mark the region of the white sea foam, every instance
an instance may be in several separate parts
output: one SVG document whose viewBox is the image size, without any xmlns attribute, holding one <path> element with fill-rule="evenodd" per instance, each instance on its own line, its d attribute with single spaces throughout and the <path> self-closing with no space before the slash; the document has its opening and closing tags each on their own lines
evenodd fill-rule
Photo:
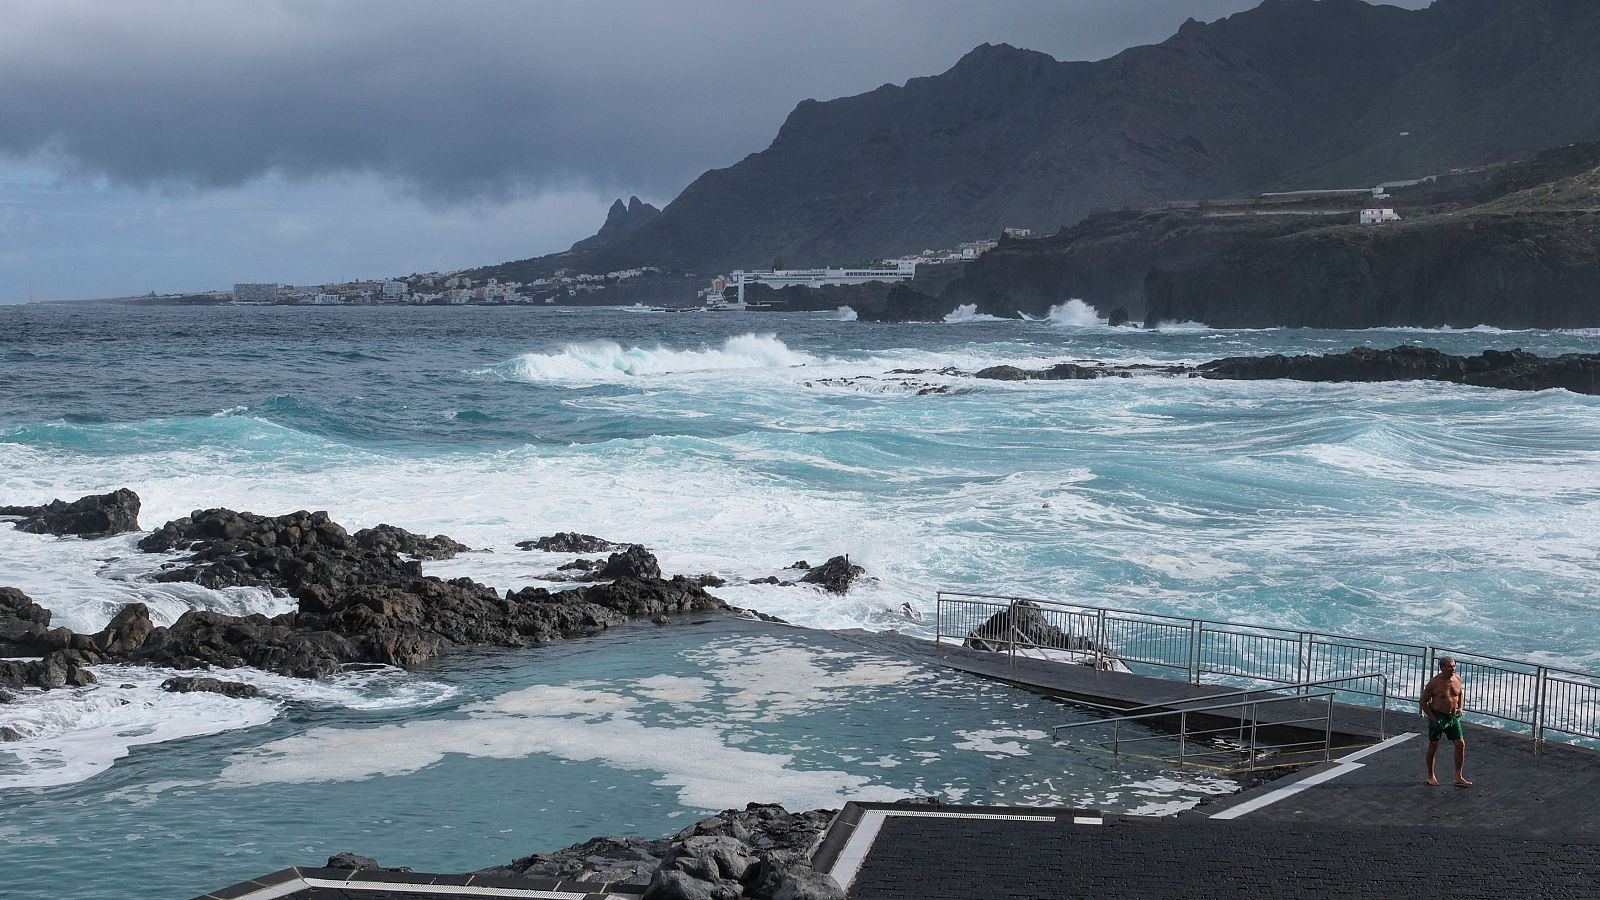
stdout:
<svg viewBox="0 0 1600 900">
<path fill-rule="evenodd" d="M 196 608 L 232 614 L 259 612 L 271 615 L 294 610 L 294 602 L 259 588 L 211 589 L 188 583 L 159 583 L 141 580 L 173 557 L 167 554 L 142 553 L 134 545 L 142 534 L 127 534 L 92 540 L 31 534 L 0 526 L 0 558 L 5 561 L 3 584 L 18 588 L 52 612 L 52 626 L 65 626 L 86 634 L 100 630 L 125 605 L 139 601 L 149 606 L 154 623 L 168 626 L 188 610 Z"/>
<path fill-rule="evenodd" d="M 851 306 L 839 306 L 833 318 L 838 321 L 855 321 L 859 318 L 857 313 Z"/>
<path fill-rule="evenodd" d="M 954 733 L 963 740 L 954 742 L 953 746 L 957 748 L 986 754 L 994 758 L 1030 755 L 1031 751 L 1025 748 L 1023 742 L 1035 742 L 1044 740 L 1047 736 L 1045 732 L 1031 729 L 985 729 L 981 730 L 959 731 Z"/>
<path fill-rule="evenodd" d="M 996 322 L 1007 321 L 1003 318 L 987 314 L 978 313 L 976 304 L 963 304 L 942 318 L 944 322 L 954 324 L 976 322 Z"/>
<path fill-rule="evenodd" d="M 840 771 L 792 768 L 793 755 L 755 752 L 730 746 L 718 728 L 707 726 L 673 727 L 649 726 L 638 721 L 633 699 L 619 693 L 565 686 L 540 685 L 516 691 L 467 707 L 468 719 L 415 721 L 376 728 L 319 728 L 232 756 L 219 778 L 223 784 L 235 786 L 365 779 L 413 773 L 455 754 L 473 758 L 516 759 L 539 753 L 575 761 L 597 760 L 616 768 L 657 772 L 656 785 L 678 788 L 679 803 L 692 808 L 719 809 L 752 801 L 780 803 L 794 810 L 836 806 L 847 799 L 898 800 L 902 792 L 873 784 L 873 779 Z"/>
<path fill-rule="evenodd" d="M 537 382 L 586 382 L 724 370 L 783 368 L 805 365 L 815 360 L 810 355 L 792 350 L 773 334 L 751 334 L 727 338 L 721 347 L 693 349 L 623 347 L 614 341 L 598 341 L 568 345 L 557 353 L 530 353 L 486 371 L 506 377 Z"/>
<path fill-rule="evenodd" d="M 0 745 L 0 789 L 74 784 L 106 770 L 135 747 L 253 727 L 271 722 L 290 701 L 316 706 L 365 710 L 410 708 L 432 705 L 455 695 L 456 689 L 386 667 L 344 673 L 319 681 L 283 677 L 246 668 L 214 673 L 225 680 L 252 684 L 263 690 L 261 697 L 240 699 L 205 692 L 171 693 L 160 690 L 161 683 L 175 674 L 171 669 L 124 665 L 94 666 L 97 683 L 87 688 L 24 692 L 12 703 L 0 705 L 0 724 L 16 729 L 25 739 Z"/>
<path fill-rule="evenodd" d="M 0 721 L 25 735 L 22 741 L 0 744 L 0 789 L 74 784 L 107 769 L 137 746 L 255 726 L 273 720 L 281 704 L 270 698 L 239 700 L 208 693 L 175 694 L 161 691 L 159 685 L 172 671 L 133 667 L 113 667 L 104 683 L 86 688 L 27 693 L 0 708 Z"/>
<path fill-rule="evenodd" d="M 863 687 L 896 685 L 933 679 L 933 674 L 919 666 L 852 654 L 803 648 L 772 638 L 757 638 L 735 642 L 727 642 L 687 654 L 708 667 L 708 674 L 724 687 L 734 689 L 724 700 L 728 718 L 766 722 L 807 711 L 821 703 L 845 699 L 849 690 Z"/>
<path fill-rule="evenodd" d="M 1080 328 L 1106 325 L 1108 320 L 1100 316 L 1098 310 L 1080 299 L 1072 298 L 1049 309 L 1047 319 L 1054 324 Z"/>
</svg>

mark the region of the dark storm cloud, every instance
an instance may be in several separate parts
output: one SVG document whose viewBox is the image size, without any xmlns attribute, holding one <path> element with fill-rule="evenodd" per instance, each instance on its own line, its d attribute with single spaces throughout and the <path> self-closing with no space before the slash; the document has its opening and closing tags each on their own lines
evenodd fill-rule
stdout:
<svg viewBox="0 0 1600 900">
<path fill-rule="evenodd" d="M 423 3 L 406 0 L 188 0 L 132 4 L 120 0 L 0 1 L 0 154 L 33 159 L 123 185 L 232 186 L 269 173 L 291 178 L 364 171 L 400 180 L 428 197 L 449 200 L 580 185 L 669 196 L 700 171 L 762 148 L 797 100 L 854 93 L 945 69 L 976 43 L 1005 41 L 1067 58 L 1098 58 L 1135 43 L 1162 39 L 1186 17 L 1213 18 L 1252 5 L 1251 0 L 1051 0 L 976 4 L 951 0 L 792 3 L 532 2 Z"/>
</svg>

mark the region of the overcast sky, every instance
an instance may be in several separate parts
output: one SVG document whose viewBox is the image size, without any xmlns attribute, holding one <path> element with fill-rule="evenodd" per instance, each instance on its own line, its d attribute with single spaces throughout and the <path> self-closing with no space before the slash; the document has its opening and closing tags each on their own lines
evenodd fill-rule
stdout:
<svg viewBox="0 0 1600 900">
<path fill-rule="evenodd" d="M 552 252 L 594 232 L 613 198 L 634 194 L 662 206 L 701 172 L 763 149 L 798 100 L 844 96 L 944 70 L 979 42 L 1007 42 L 1068 59 L 1099 59 L 1132 45 L 1161 41 L 1189 16 L 1208 21 L 1254 5 L 1254 0 L 795 0 L 789 2 L 654 0 L 419 2 L 395 0 L 0 0 L 0 302 L 223 288 L 238 280 L 307 283 L 470 266 Z"/>
</svg>

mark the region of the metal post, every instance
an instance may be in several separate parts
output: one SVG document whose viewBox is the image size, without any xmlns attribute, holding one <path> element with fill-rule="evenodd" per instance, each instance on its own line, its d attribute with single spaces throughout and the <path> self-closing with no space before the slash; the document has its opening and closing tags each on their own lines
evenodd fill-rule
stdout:
<svg viewBox="0 0 1600 900">
<path fill-rule="evenodd" d="M 1535 704 L 1533 720 L 1533 728 L 1534 748 L 1536 753 L 1541 752 L 1544 738 L 1546 689 L 1548 674 L 1545 666 L 1536 666 L 1536 677 Z"/>
<path fill-rule="evenodd" d="M 1334 703 L 1334 693 L 1330 691 L 1327 701 L 1327 707 L 1325 731 L 1324 762 L 1330 761 L 1331 757 L 1332 720 Z"/>
<path fill-rule="evenodd" d="M 1311 681 L 1311 658 L 1309 646 L 1311 635 L 1307 632 L 1300 632 L 1298 646 L 1299 659 L 1298 664 L 1299 681 L 1303 684 Z M 1302 687 L 1301 694 L 1307 693 L 1308 688 Z"/>
<path fill-rule="evenodd" d="M 1007 611 L 1007 635 L 1009 655 L 1009 663 L 1011 667 L 1015 668 L 1016 652 L 1016 635 L 1017 631 L 1015 611 L 1016 607 L 1016 599 L 1009 599 Z"/>
<path fill-rule="evenodd" d="M 1103 607 L 1097 610 L 1096 638 L 1095 639 L 1097 659 L 1097 669 L 1100 657 L 1109 653 L 1109 647 L 1106 638 L 1106 611 Z"/>
<path fill-rule="evenodd" d="M 1200 668 L 1199 661 L 1200 633 L 1203 626 L 1198 620 L 1191 620 L 1188 653 L 1188 661 L 1189 679 L 1192 684 L 1200 684 Z"/>
<path fill-rule="evenodd" d="M 1249 771 L 1254 772 L 1257 753 L 1259 718 L 1257 704 L 1253 702 L 1250 706 L 1251 720 L 1251 731 L 1249 755 Z"/>
<path fill-rule="evenodd" d="M 1180 712 L 1179 756 L 1179 764 L 1180 768 L 1184 767 L 1186 748 L 1187 712 Z"/>
<path fill-rule="evenodd" d="M 942 641 L 942 614 L 944 602 L 944 592 L 940 591 L 936 593 L 936 620 L 935 643 L 937 647 Z"/>
<path fill-rule="evenodd" d="M 1382 702 L 1380 708 L 1380 740 L 1387 740 L 1386 727 L 1386 720 L 1387 708 L 1389 697 L 1389 682 L 1388 677 L 1384 675 L 1379 675 L 1380 681 L 1382 688 Z"/>
</svg>

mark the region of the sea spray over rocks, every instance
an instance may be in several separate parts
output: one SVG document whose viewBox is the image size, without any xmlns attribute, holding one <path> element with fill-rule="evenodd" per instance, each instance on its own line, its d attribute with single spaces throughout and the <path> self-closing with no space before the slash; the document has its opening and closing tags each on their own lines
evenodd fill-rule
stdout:
<svg viewBox="0 0 1600 900">
<path fill-rule="evenodd" d="M 352 661 L 414 668 L 451 646 L 486 645 L 513 647 L 591 634 L 635 618 L 660 619 L 687 612 L 728 609 L 697 582 L 679 576 L 665 580 L 654 557 L 637 544 L 611 556 L 592 577 L 610 582 L 558 593 L 532 587 L 504 594 L 463 577 L 447 581 L 422 575 L 418 563 L 399 554 L 446 560 L 467 547 L 440 534 L 429 538 L 386 524 L 351 535 L 323 512 L 298 512 L 275 517 L 211 508 L 167 523 L 138 543 L 143 552 L 185 551 L 189 554 L 153 577 L 165 581 L 190 581 L 213 587 L 256 585 L 296 596 L 297 610 L 273 617 L 190 610 L 169 627 L 155 627 L 145 603 L 128 604 L 99 635 L 85 635 L 49 628 L 50 614 L 16 589 L 0 589 L 0 649 L 44 654 L 43 659 L 0 664 L 0 684 L 51 688 L 92 683 L 94 676 L 83 667 L 109 661 L 133 661 L 188 669 L 249 667 L 295 677 L 326 677 Z"/>
<path fill-rule="evenodd" d="M 0 506 L 0 516 L 18 516 L 17 529 L 33 533 L 62 536 L 103 537 L 139 530 L 137 518 L 140 510 L 140 499 L 133 490 L 122 488 L 107 494 L 86 496 L 71 503 L 56 498 L 41 506 Z"/>
</svg>

